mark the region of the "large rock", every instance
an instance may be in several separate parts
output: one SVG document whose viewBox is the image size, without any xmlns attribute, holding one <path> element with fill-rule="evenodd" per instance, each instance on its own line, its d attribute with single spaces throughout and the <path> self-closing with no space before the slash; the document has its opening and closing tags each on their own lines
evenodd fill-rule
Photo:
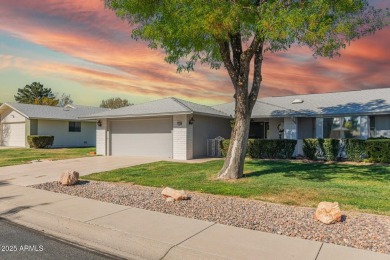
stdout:
<svg viewBox="0 0 390 260">
<path fill-rule="evenodd" d="M 314 217 L 317 220 L 321 221 L 322 223 L 329 224 L 333 224 L 341 221 L 342 215 L 339 206 L 338 202 L 320 202 L 316 210 Z"/>
<path fill-rule="evenodd" d="M 61 174 L 60 181 L 59 179 L 60 184 L 68 186 L 73 185 L 77 183 L 79 179 L 79 173 L 77 171 L 71 170 L 69 170 Z"/>
<path fill-rule="evenodd" d="M 181 200 L 185 200 L 189 198 L 187 194 L 183 191 L 185 190 L 177 190 L 167 187 L 162 191 L 162 195 L 165 197 L 170 197 L 174 199 L 176 201 Z"/>
</svg>

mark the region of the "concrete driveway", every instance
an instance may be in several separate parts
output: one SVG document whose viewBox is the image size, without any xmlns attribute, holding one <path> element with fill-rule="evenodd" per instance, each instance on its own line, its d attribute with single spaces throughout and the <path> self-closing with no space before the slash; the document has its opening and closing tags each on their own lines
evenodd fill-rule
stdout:
<svg viewBox="0 0 390 260">
<path fill-rule="evenodd" d="M 0 182 L 5 182 L 16 185 L 26 186 L 48 182 L 57 181 L 61 173 L 67 170 L 75 170 L 79 172 L 81 176 L 93 173 L 112 170 L 127 167 L 164 160 L 161 158 L 137 157 L 111 157 L 98 156 L 94 157 L 90 157 L 55 161 L 48 161 L 12 166 L 0 167 Z"/>
</svg>

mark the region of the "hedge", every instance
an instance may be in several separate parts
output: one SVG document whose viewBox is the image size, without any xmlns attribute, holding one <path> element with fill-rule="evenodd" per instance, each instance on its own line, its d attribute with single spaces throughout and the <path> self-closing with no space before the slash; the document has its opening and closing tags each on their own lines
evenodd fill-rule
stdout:
<svg viewBox="0 0 390 260">
<path fill-rule="evenodd" d="M 33 135 L 31 136 L 27 136 L 27 141 L 31 148 L 46 148 L 52 146 L 54 141 L 54 136 L 43 136 Z"/>
<path fill-rule="evenodd" d="M 390 163 L 390 139 L 369 139 L 365 141 L 365 149 L 367 153 L 369 162 L 384 163 Z"/>
<path fill-rule="evenodd" d="M 345 151 L 347 155 L 348 160 L 351 161 L 359 162 L 363 160 L 367 155 L 366 154 L 365 144 L 365 140 L 355 139 L 345 139 Z"/>
<path fill-rule="evenodd" d="M 336 139 L 323 139 L 323 144 L 322 148 L 324 153 L 325 159 L 328 161 L 336 161 L 339 150 L 340 144 L 340 140 Z"/>
<path fill-rule="evenodd" d="M 323 139 L 315 138 L 306 138 L 308 139 L 303 139 L 303 151 L 306 158 L 310 160 L 315 160 L 319 159 L 317 155 L 317 151 L 322 151 L 323 141 Z"/>
<path fill-rule="evenodd" d="M 282 139 L 283 140 L 277 139 L 273 140 L 263 139 L 249 139 L 248 142 L 247 152 L 247 156 L 256 159 L 288 159 L 292 157 L 294 152 L 297 141 L 296 140 Z M 222 141 L 221 145 L 222 155 L 226 156 L 228 148 L 229 148 L 230 140 L 227 139 Z"/>
</svg>

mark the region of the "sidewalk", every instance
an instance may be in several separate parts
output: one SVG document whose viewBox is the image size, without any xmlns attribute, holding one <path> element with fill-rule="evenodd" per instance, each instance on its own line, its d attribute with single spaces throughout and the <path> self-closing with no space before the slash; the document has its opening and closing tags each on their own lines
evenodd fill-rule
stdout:
<svg viewBox="0 0 390 260">
<path fill-rule="evenodd" d="M 192 219 L 87 199 L 10 184 L 3 182 L 0 186 L 0 217 L 91 248 L 130 259 L 283 259 L 317 260 L 360 259 L 381 260 L 390 259 L 389 255 L 382 254 L 324 243 L 238 228 Z"/>
</svg>

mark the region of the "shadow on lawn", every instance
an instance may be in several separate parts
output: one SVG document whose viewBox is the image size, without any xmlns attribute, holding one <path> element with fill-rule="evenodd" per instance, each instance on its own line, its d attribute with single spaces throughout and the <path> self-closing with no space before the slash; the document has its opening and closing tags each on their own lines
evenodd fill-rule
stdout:
<svg viewBox="0 0 390 260">
<path fill-rule="evenodd" d="M 380 166 L 369 166 L 349 165 L 336 163 L 332 164 L 318 163 L 297 163 L 288 161 L 276 160 L 253 160 L 246 163 L 249 167 L 261 168 L 261 170 L 252 172 L 245 174 L 245 177 L 256 177 L 268 174 L 278 174 L 282 173 L 284 177 L 291 177 L 309 181 L 324 182 L 329 181 L 337 177 L 335 174 L 355 174 L 352 176 L 348 176 L 348 179 L 355 180 L 365 180 L 386 181 L 390 180 L 390 167 Z"/>
</svg>

